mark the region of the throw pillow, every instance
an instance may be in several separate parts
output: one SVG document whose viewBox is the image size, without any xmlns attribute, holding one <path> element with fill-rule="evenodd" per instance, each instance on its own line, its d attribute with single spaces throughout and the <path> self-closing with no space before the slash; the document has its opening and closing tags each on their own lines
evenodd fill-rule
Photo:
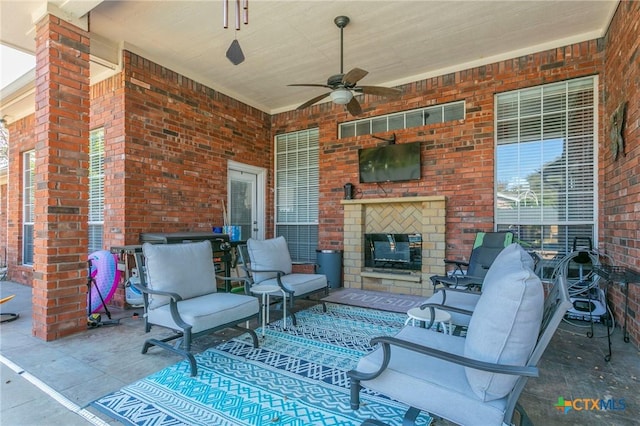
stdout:
<svg viewBox="0 0 640 426">
<path fill-rule="evenodd" d="M 262 240 L 258 240 L 250 238 L 247 242 L 247 248 L 250 256 L 251 266 L 252 270 L 258 270 L 281 271 L 289 275 L 292 271 L 292 262 L 286 241 L 284 237 L 280 236 L 272 239 Z M 277 272 L 253 272 L 253 280 L 257 283 L 277 276 Z"/>
<path fill-rule="evenodd" d="M 542 283 L 531 268 L 530 256 L 515 242 L 506 248 L 499 254 L 486 275 L 481 295 L 471 318 L 465 343 L 464 353 L 466 357 L 493 363 L 524 366 L 536 344 L 542 320 L 544 299 Z M 466 367 L 465 371 L 469 384 L 476 395 L 484 401 L 489 401 L 502 398 L 511 391 L 517 380 L 518 376 L 492 373 Z"/>
<path fill-rule="evenodd" d="M 184 300 L 211 293 L 216 291 L 215 274 L 215 268 L 213 262 L 213 254 L 210 241 L 201 241 L 201 242 L 177 244 L 155 244 L 145 243 L 142 248 L 145 259 L 147 285 L 151 290 L 167 291 L 178 293 Z M 170 298 L 167 296 L 149 295 L 149 308 L 153 309 L 169 303 Z"/>
</svg>

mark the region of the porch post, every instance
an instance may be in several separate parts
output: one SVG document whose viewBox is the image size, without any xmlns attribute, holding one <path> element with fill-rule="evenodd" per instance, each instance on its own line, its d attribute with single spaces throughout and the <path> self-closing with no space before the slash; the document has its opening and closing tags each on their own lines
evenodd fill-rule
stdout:
<svg viewBox="0 0 640 426">
<path fill-rule="evenodd" d="M 47 13 L 36 24 L 36 111 L 35 178 L 33 296 L 33 335 L 46 341 L 54 340 L 86 329 L 86 267 L 88 240 L 87 231 L 88 209 L 88 154 L 90 95 L 89 48 L 89 32 Z"/>
</svg>

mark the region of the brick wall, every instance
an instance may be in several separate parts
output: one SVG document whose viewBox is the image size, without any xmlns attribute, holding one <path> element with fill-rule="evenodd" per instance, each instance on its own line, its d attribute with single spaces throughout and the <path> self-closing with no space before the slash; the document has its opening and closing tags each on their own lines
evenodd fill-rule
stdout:
<svg viewBox="0 0 640 426">
<path fill-rule="evenodd" d="M 112 247 L 125 245 L 124 232 L 126 222 L 125 215 L 125 201 L 124 196 L 125 176 L 124 169 L 125 135 L 124 87 L 122 72 L 91 86 L 91 92 L 90 129 L 94 130 L 103 128 L 105 157 L 104 166 L 104 219 L 103 248 L 108 250 Z M 125 280 L 126 276 L 122 274 L 120 283 L 109 304 L 121 307 L 125 307 Z"/>
<path fill-rule="evenodd" d="M 91 129 L 105 127 L 105 196 L 104 249 L 139 243 L 140 232 L 211 231 L 213 226 L 223 224 L 222 202 L 227 200 L 227 161 L 231 160 L 269 169 L 272 163 L 269 115 L 259 111 L 132 53 L 124 52 L 124 72 L 92 86 Z M 113 304 L 124 306 L 124 292 L 121 287 L 114 297 Z M 266 207 L 269 214 L 273 210 L 270 200 Z M 271 187 L 271 173 L 266 184 Z M 272 220 L 267 220 L 268 226 L 272 229 Z"/>
<path fill-rule="evenodd" d="M 600 236 L 605 252 L 611 256 L 613 264 L 640 271 L 640 70 L 640 1 L 621 2 L 606 37 L 607 48 L 605 62 L 605 116 L 601 119 L 605 137 L 601 139 L 600 160 L 600 198 L 600 215 L 601 221 Z M 625 145 L 624 154 L 619 154 L 618 159 L 614 159 L 612 148 L 611 127 L 611 116 L 619 105 L 627 101 L 626 123 L 623 134 Z M 629 287 L 628 325 L 632 341 L 640 343 L 640 282 Z M 618 286 L 612 286 L 609 295 L 615 301 L 617 321 L 623 321 L 624 313 L 623 296 Z"/>
<path fill-rule="evenodd" d="M 47 341 L 57 339 L 86 329 L 86 279 L 88 199 L 88 154 L 90 93 L 89 68 L 89 36 L 87 32 L 52 15 L 46 15 L 36 25 L 36 92 L 35 132 L 36 140 L 34 189 L 34 252 L 32 289 L 32 329 L 35 336 Z"/>
<path fill-rule="evenodd" d="M 223 221 L 222 204 L 227 198 L 227 161 L 231 160 L 269 169 L 273 165 L 269 115 L 134 54 L 125 51 L 124 61 L 125 109 L 124 125 L 126 130 L 124 159 L 124 192 L 119 192 L 125 202 L 123 216 L 126 220 L 121 227 L 124 237 L 117 240 L 129 244 L 137 244 L 141 232 L 209 231 Z M 266 208 L 268 215 L 266 223 L 272 228 L 273 201 L 269 198 Z M 267 187 L 272 187 L 272 173 L 268 174 Z"/>
<path fill-rule="evenodd" d="M 93 85 L 91 89 L 91 101 L 90 126 L 92 131 L 103 127 L 105 140 L 104 147 L 105 152 L 104 171 L 105 178 L 104 187 L 105 206 L 104 217 L 104 249 L 109 249 L 113 246 L 120 246 L 125 244 L 124 238 L 125 220 L 125 204 L 124 195 L 125 175 L 124 171 L 125 133 L 124 87 L 122 73 Z"/>
<path fill-rule="evenodd" d="M 466 115 L 464 120 L 395 131 L 399 143 L 415 141 L 422 141 L 422 180 L 413 182 L 374 184 L 358 184 L 358 149 L 379 145 L 380 141 L 368 135 L 337 139 L 337 123 L 353 120 L 342 106 L 335 106 L 329 103 L 316 105 L 303 111 L 293 111 L 275 115 L 272 120 L 274 134 L 318 126 L 320 139 L 320 243 L 323 248 L 341 248 L 343 227 L 342 208 L 339 202 L 343 195 L 343 186 L 347 181 L 356 184 L 358 196 L 364 198 L 441 195 L 447 198 L 446 234 L 447 238 L 447 256 L 453 258 L 468 258 L 476 232 L 493 230 L 494 140 L 494 94 L 501 92 L 583 76 L 602 73 L 604 54 L 601 39 L 582 43 L 525 56 L 412 83 L 402 86 L 404 93 L 401 100 L 385 103 L 382 99 L 371 96 L 359 96 L 364 112 L 362 118 L 461 100 L 466 101 Z"/>
</svg>

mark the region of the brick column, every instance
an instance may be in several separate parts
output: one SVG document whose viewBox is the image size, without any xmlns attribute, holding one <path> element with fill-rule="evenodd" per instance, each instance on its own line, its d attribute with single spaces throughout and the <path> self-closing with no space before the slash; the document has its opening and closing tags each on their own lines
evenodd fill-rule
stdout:
<svg viewBox="0 0 640 426">
<path fill-rule="evenodd" d="M 36 137 L 33 302 L 33 336 L 49 341 L 86 329 L 86 280 L 88 200 L 88 158 L 90 86 L 89 77 L 89 33 L 52 15 L 46 15 L 36 25 Z"/>
</svg>

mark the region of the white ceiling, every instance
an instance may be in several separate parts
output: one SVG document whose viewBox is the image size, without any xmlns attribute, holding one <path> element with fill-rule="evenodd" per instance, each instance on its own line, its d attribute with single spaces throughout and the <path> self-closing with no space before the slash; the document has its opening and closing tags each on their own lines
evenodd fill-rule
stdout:
<svg viewBox="0 0 640 426">
<path fill-rule="evenodd" d="M 269 113 L 291 110 L 307 100 L 327 90 L 322 88 L 286 87 L 292 83 L 326 83 L 327 77 L 340 72 L 340 32 L 332 20 L 339 15 L 346 15 L 352 20 L 344 31 L 344 72 L 356 66 L 370 72 L 359 84 L 392 86 L 500 60 L 603 36 L 619 0 L 591 1 L 358 1 L 350 0 L 316 1 L 283 1 L 249 0 L 249 23 L 234 31 L 235 1 L 229 0 L 229 29 L 223 29 L 223 1 L 123 1 L 71 0 L 40 1 L 12 1 L 0 0 L 0 42 L 31 52 L 35 49 L 33 22 L 47 10 L 72 18 L 90 13 L 88 23 L 92 39 L 92 53 L 96 61 L 91 69 L 94 81 L 109 70 L 110 62 L 117 62 L 119 49 L 123 47 L 217 90 Z M 235 36 L 238 40 L 247 59 L 235 67 L 224 55 Z"/>
</svg>

